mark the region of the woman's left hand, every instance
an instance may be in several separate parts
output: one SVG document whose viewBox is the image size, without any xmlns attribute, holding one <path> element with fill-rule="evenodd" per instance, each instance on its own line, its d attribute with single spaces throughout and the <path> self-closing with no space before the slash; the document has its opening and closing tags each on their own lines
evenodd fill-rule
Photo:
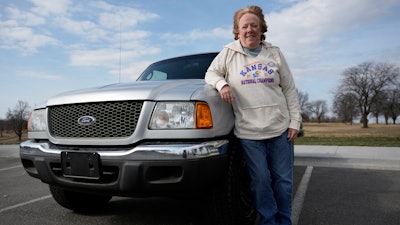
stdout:
<svg viewBox="0 0 400 225">
<path fill-rule="evenodd" d="M 298 130 L 291 128 L 289 128 L 288 131 L 288 136 L 287 138 L 289 142 L 294 141 L 298 134 Z"/>
</svg>

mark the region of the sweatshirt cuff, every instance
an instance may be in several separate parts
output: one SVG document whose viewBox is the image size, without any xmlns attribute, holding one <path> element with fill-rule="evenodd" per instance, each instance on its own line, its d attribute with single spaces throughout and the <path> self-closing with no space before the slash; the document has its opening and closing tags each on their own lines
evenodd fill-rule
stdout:
<svg viewBox="0 0 400 225">
<path fill-rule="evenodd" d="M 291 120 L 289 126 L 289 128 L 295 129 L 299 131 L 300 131 L 300 128 L 301 122 L 295 120 Z"/>
<path fill-rule="evenodd" d="M 216 85 L 216 88 L 219 92 L 225 85 L 229 85 L 228 84 L 225 80 L 221 80 L 219 81 L 218 81 Z"/>
</svg>

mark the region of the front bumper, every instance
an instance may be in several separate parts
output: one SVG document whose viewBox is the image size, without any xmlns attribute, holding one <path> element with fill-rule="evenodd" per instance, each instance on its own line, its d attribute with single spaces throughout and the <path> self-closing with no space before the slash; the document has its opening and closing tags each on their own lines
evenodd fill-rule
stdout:
<svg viewBox="0 0 400 225">
<path fill-rule="evenodd" d="M 29 175 L 51 185 L 57 185 L 66 189 L 77 191 L 109 195 L 126 196 L 184 195 L 197 193 L 211 190 L 221 179 L 227 167 L 228 151 L 229 142 L 225 140 L 209 141 L 198 143 L 144 143 L 134 147 L 112 148 L 99 147 L 81 148 L 77 147 L 55 146 L 48 142 L 31 140 L 20 144 L 20 155 L 23 166 Z M 100 156 L 100 179 L 88 179 L 77 177 L 73 178 L 64 176 L 61 160 L 61 152 L 97 152 Z"/>
</svg>

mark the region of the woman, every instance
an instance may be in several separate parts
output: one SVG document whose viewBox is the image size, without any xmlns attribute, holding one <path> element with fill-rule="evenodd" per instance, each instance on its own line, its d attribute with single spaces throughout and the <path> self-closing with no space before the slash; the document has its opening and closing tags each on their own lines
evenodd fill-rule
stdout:
<svg viewBox="0 0 400 225">
<path fill-rule="evenodd" d="M 235 11 L 233 32 L 235 41 L 228 44 L 216 57 L 211 64 L 205 76 L 206 82 L 218 90 L 223 100 L 232 105 L 235 116 L 235 126 L 234 133 L 239 139 L 241 143 L 251 179 L 251 190 L 253 194 L 256 208 L 259 214 L 259 224 L 290 224 L 293 178 L 293 142 L 297 135 L 300 127 L 301 119 L 298 97 L 293 78 L 287 63 L 279 48 L 264 41 L 267 28 L 262 9 L 256 5 Z"/>
</svg>

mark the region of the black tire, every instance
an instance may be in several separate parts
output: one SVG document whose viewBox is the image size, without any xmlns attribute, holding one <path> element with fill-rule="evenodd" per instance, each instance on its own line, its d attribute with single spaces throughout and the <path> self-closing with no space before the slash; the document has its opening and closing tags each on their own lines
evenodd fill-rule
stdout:
<svg viewBox="0 0 400 225">
<path fill-rule="evenodd" d="M 227 167 L 226 177 L 225 177 L 223 182 L 214 191 L 212 204 L 214 223 L 220 225 L 254 225 L 257 215 L 253 202 L 253 198 L 250 189 L 250 178 L 248 174 L 247 166 L 243 156 L 239 141 L 235 139 L 230 145 L 229 160 Z"/>
<path fill-rule="evenodd" d="M 112 196 L 95 195 L 83 193 L 68 191 L 58 186 L 50 185 L 50 191 L 53 197 L 57 203 L 66 208 L 78 212 L 89 212 L 105 208 L 112 197 Z"/>
</svg>

